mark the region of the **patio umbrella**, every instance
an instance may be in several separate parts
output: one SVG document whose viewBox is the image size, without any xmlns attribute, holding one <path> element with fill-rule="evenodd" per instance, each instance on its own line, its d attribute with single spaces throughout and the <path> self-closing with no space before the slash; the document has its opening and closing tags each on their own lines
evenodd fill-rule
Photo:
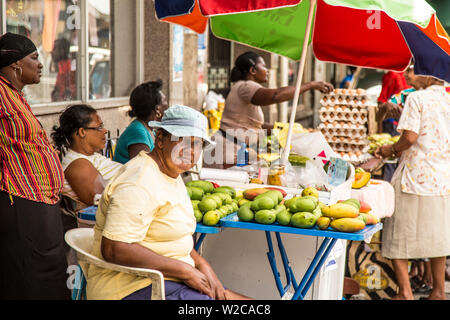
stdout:
<svg viewBox="0 0 450 320">
<path fill-rule="evenodd" d="M 298 103 L 308 44 L 312 42 L 314 54 L 319 60 L 363 67 L 376 68 L 397 71 L 404 71 L 414 57 L 416 74 L 431 75 L 450 82 L 450 41 L 448 35 L 437 18 L 435 10 L 424 0 L 302 0 L 298 5 L 286 4 L 284 8 L 280 8 L 263 11 L 227 14 L 229 11 L 210 17 L 211 28 L 215 36 L 279 54 L 295 60 L 300 59 L 296 88 L 290 120 L 290 128 L 282 161 L 286 164 L 289 153 L 295 116 Z M 195 2 L 191 11 L 202 16 L 204 12 L 201 8 L 202 0 Z M 175 23 L 183 24 L 182 14 Z M 242 3 L 255 1 L 240 1 L 242 10 Z"/>
</svg>

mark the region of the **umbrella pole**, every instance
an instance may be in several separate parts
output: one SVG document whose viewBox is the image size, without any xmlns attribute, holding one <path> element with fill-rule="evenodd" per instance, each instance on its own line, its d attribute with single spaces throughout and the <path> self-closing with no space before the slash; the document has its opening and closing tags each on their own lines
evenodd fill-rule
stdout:
<svg viewBox="0 0 450 320">
<path fill-rule="evenodd" d="M 283 155 L 281 160 L 281 164 L 285 164 L 287 163 L 290 152 L 292 136 L 295 122 L 296 113 L 300 95 L 300 91 L 303 78 L 304 69 L 306 61 L 306 57 L 309 39 L 311 31 L 314 14 L 314 10 L 316 5 L 317 0 L 310 0 L 310 5 L 307 24 L 303 44 L 302 53 L 297 76 L 296 88 L 295 90 L 292 108 L 287 139 L 286 144 Z"/>
</svg>

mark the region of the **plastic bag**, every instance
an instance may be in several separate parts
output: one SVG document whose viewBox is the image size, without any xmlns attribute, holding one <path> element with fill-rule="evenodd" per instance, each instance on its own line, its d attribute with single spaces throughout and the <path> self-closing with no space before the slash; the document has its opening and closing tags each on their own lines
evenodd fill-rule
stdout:
<svg viewBox="0 0 450 320">
<path fill-rule="evenodd" d="M 323 167 L 323 166 L 316 161 L 310 160 L 306 162 L 305 167 L 295 167 L 294 169 L 296 173 L 296 180 L 298 185 L 302 188 L 313 187 L 318 190 L 325 191 L 329 191 L 330 187 L 328 181 L 328 176 Z"/>
<path fill-rule="evenodd" d="M 205 99 L 205 105 L 204 110 L 216 110 L 220 112 L 223 112 L 223 107 L 225 100 L 223 96 L 213 91 L 209 91 Z"/>
<path fill-rule="evenodd" d="M 318 164 L 325 165 L 328 160 L 332 157 L 340 157 L 332 149 L 321 132 L 311 132 L 313 133 L 294 134 L 292 138 L 292 142 L 291 144 L 292 148 L 291 150 L 297 154 L 303 156 L 310 158 Z"/>
</svg>

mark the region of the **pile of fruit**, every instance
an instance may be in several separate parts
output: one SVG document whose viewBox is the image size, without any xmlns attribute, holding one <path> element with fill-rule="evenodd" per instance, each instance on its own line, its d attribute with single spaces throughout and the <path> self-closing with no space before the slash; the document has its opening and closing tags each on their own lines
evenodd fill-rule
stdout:
<svg viewBox="0 0 450 320">
<path fill-rule="evenodd" d="M 368 139 L 370 143 L 369 144 L 369 149 L 368 153 L 372 154 L 376 151 L 375 150 L 384 145 L 397 143 L 396 142 L 399 140 L 400 136 L 395 136 L 393 138 L 390 134 L 386 133 L 383 133 L 379 134 L 374 134 L 369 136 Z"/>
<path fill-rule="evenodd" d="M 277 223 L 284 226 L 291 226 L 299 228 L 312 228 L 316 227 L 322 230 L 326 230 L 330 227 L 335 230 L 343 232 L 356 232 L 362 230 L 369 224 L 375 224 L 379 222 L 377 218 L 369 213 L 370 207 L 366 204 L 361 205 L 359 201 L 355 199 L 351 199 L 328 206 L 318 200 L 318 191 L 314 188 L 308 188 L 303 190 L 301 196 L 295 197 L 285 201 L 283 193 L 278 190 L 266 190 L 261 188 L 248 190 L 243 193 L 244 198 L 238 202 L 239 208 L 237 215 L 240 221 L 247 222 L 254 222 L 264 224 L 272 224 Z"/>
<path fill-rule="evenodd" d="M 197 223 L 202 223 L 208 226 L 213 226 L 217 225 L 220 219 L 238 210 L 238 201 L 236 198 L 236 192 L 234 188 L 227 186 L 222 186 L 220 187 L 208 181 L 197 180 L 186 183 L 186 188 L 192 204 Z"/>
</svg>

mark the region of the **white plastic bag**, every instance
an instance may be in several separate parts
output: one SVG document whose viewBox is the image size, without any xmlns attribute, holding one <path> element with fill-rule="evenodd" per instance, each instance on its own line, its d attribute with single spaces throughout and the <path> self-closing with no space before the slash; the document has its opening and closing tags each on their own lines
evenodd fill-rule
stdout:
<svg viewBox="0 0 450 320">
<path fill-rule="evenodd" d="M 325 165 L 328 160 L 332 157 L 339 157 L 332 149 L 321 132 L 313 132 L 309 133 L 294 134 L 292 138 L 292 142 L 291 144 L 292 148 L 291 150 L 297 154 L 307 157 L 314 161 L 318 164 Z"/>
<path fill-rule="evenodd" d="M 225 101 L 222 95 L 217 93 L 213 91 L 209 91 L 205 99 L 205 106 L 204 110 L 218 110 L 219 102 L 222 103 Z"/>
<path fill-rule="evenodd" d="M 329 191 L 330 187 L 328 183 L 328 176 L 323 167 L 323 166 L 316 161 L 312 160 L 307 160 L 305 167 L 295 167 L 297 183 L 302 188 L 313 187 L 319 190 L 325 191 Z"/>
</svg>

